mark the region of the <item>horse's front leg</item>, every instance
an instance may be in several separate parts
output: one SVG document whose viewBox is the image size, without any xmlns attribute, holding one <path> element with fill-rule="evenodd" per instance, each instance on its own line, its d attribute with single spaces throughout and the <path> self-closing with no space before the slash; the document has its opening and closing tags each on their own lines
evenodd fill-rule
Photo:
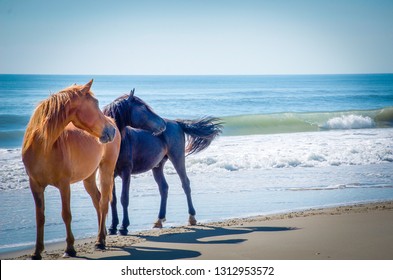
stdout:
<svg viewBox="0 0 393 280">
<path fill-rule="evenodd" d="M 61 194 L 62 206 L 62 217 L 66 227 L 66 236 L 67 247 L 66 247 L 64 256 L 67 257 L 74 257 L 76 256 L 76 252 L 74 248 L 74 243 L 75 239 L 72 232 L 71 228 L 71 224 L 72 218 L 70 206 L 70 185 L 69 183 L 65 183 L 60 186 L 58 186 Z"/>
<path fill-rule="evenodd" d="M 44 215 L 45 210 L 44 187 L 41 187 L 37 184 L 30 178 L 30 186 L 34 199 L 35 203 L 36 217 L 36 240 L 35 251 L 31 257 L 34 260 L 38 260 L 42 259 L 41 253 L 43 252 L 44 248 L 44 231 L 45 217 L 45 213 Z"/>
<path fill-rule="evenodd" d="M 121 198 L 121 202 L 123 209 L 123 219 L 122 224 L 118 232 L 122 235 L 127 235 L 128 233 L 128 229 L 127 229 L 130 224 L 128 212 L 129 200 L 129 190 L 130 186 L 131 172 L 127 169 L 122 171 L 122 187 Z"/>
<path fill-rule="evenodd" d="M 86 190 L 90 196 L 92 200 L 93 205 L 96 211 L 98 220 L 98 224 L 99 226 L 100 218 L 100 213 L 99 202 L 101 198 L 101 194 L 97 186 L 96 181 L 96 170 L 92 175 L 84 180 L 83 183 Z"/>
<path fill-rule="evenodd" d="M 109 166 L 105 164 L 101 164 L 99 169 L 100 173 L 101 198 L 99 204 L 100 208 L 99 223 L 99 230 L 97 238 L 95 245 L 96 249 L 104 250 L 106 247 L 106 218 L 108 213 L 110 198 L 112 193 L 113 187 L 113 169 L 109 168 Z"/>
<path fill-rule="evenodd" d="M 117 208 L 117 199 L 115 187 L 115 181 L 113 184 L 112 200 L 111 203 L 112 221 L 111 225 L 108 230 L 110 235 L 115 235 L 117 232 L 117 227 L 119 223 Z"/>
</svg>

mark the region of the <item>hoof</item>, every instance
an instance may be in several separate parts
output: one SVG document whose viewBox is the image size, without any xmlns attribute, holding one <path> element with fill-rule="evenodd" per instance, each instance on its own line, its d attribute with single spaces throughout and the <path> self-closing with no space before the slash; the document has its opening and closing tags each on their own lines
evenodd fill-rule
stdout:
<svg viewBox="0 0 393 280">
<path fill-rule="evenodd" d="M 100 243 L 96 243 L 95 246 L 95 250 L 106 250 L 106 248 L 105 244 Z"/>
<path fill-rule="evenodd" d="M 75 250 L 73 249 L 69 250 L 66 250 L 63 256 L 63 258 L 76 257 L 77 254 Z"/>
<path fill-rule="evenodd" d="M 191 226 L 195 226 L 197 223 L 197 219 L 196 221 L 195 216 L 190 215 L 189 220 L 189 225 Z"/>
<path fill-rule="evenodd" d="M 163 224 L 166 220 L 164 217 L 163 219 L 159 219 L 154 223 L 153 228 L 157 228 L 159 229 L 163 228 Z"/>
<path fill-rule="evenodd" d="M 161 221 L 158 221 L 154 223 L 153 228 L 158 228 L 159 229 L 163 228 L 163 225 Z"/>
<path fill-rule="evenodd" d="M 119 230 L 119 234 L 123 236 L 124 236 L 128 235 L 128 231 L 127 228 L 120 228 Z"/>
<path fill-rule="evenodd" d="M 42 256 L 38 254 L 33 254 L 31 257 L 32 260 L 41 260 L 42 258 Z"/>
<path fill-rule="evenodd" d="M 108 230 L 108 234 L 111 235 L 116 235 L 117 233 L 117 229 L 115 228 L 109 228 Z"/>
</svg>

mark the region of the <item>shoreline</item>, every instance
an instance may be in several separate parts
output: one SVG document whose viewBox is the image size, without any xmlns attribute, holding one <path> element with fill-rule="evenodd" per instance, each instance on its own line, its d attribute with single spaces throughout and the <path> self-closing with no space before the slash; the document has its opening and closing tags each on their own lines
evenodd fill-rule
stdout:
<svg viewBox="0 0 393 280">
<path fill-rule="evenodd" d="M 126 236 L 107 236 L 107 251 L 94 251 L 94 238 L 76 240 L 75 247 L 78 255 L 74 258 L 62 258 L 65 245 L 65 241 L 50 244 L 46 244 L 46 249 L 43 254 L 43 260 L 56 260 L 112 259 L 116 260 L 139 259 L 149 260 L 166 259 L 314 259 L 393 259 L 393 223 L 389 223 L 393 218 L 393 201 L 359 204 L 353 204 L 335 207 L 321 208 L 244 218 L 236 218 L 216 222 L 200 223 L 196 226 L 183 226 L 134 232 Z M 0 254 L 0 259 L 22 260 L 29 259 L 33 249 L 24 249 Z"/>
</svg>

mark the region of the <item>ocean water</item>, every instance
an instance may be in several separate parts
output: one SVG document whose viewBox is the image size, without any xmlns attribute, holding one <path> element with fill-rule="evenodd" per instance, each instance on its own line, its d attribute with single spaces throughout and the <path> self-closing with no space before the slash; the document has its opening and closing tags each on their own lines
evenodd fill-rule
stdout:
<svg viewBox="0 0 393 280">
<path fill-rule="evenodd" d="M 20 149 L 25 127 L 36 105 L 50 95 L 73 83 L 83 84 L 94 78 L 92 89 L 103 107 L 119 96 L 136 87 L 136 95 L 143 99 L 162 117 L 191 119 L 209 115 L 222 118 L 225 123 L 223 135 L 213 142 L 209 148 L 201 153 L 187 157 L 186 163 L 198 220 L 202 222 L 303 209 L 393 199 L 393 74 L 376 75 L 255 76 L 93 76 L 9 75 L 0 75 L 0 253 L 33 246 L 35 238 L 35 221 L 34 204 L 20 155 Z M 130 205 L 131 231 L 150 229 L 157 216 L 160 201 L 157 187 L 150 172 L 133 177 L 131 182 Z M 95 212 L 89 197 L 79 182 L 72 186 L 73 231 L 76 238 L 95 236 L 97 229 Z M 166 226 L 186 224 L 188 215 L 186 201 L 180 182 L 172 165 L 168 162 L 164 170 L 170 187 Z M 54 187 L 48 187 L 46 193 L 46 217 L 45 236 L 46 242 L 65 241 L 65 230 L 61 216 L 60 194 Z M 121 187 L 121 181 L 117 178 L 116 185 Z"/>
</svg>

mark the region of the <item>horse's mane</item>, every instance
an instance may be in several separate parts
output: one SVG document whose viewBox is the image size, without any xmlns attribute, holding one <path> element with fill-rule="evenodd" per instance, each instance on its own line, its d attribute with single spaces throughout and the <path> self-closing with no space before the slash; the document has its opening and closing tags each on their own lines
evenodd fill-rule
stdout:
<svg viewBox="0 0 393 280">
<path fill-rule="evenodd" d="M 127 99 L 129 97 L 126 93 L 125 95 L 119 97 L 109 104 L 104 107 L 103 110 L 103 114 L 114 119 L 119 130 L 120 131 L 122 131 L 125 127 L 128 119 L 130 119 L 131 115 L 128 104 Z"/>
<path fill-rule="evenodd" d="M 39 103 L 39 104 L 34 111 L 32 116 L 27 126 L 26 132 L 24 137 L 22 153 L 24 153 L 32 144 L 35 140 L 41 141 L 44 145 L 44 149 L 47 151 L 62 134 L 57 133 L 60 126 L 63 125 L 68 117 L 68 109 L 72 98 L 78 96 L 82 86 L 74 85 L 53 94 L 45 100 Z M 91 95 L 93 94 L 89 91 Z"/>
<path fill-rule="evenodd" d="M 103 110 L 104 115 L 105 115 L 114 119 L 119 130 L 120 131 L 122 131 L 127 125 L 127 124 L 131 118 L 131 114 L 130 105 L 128 101 L 127 100 L 129 96 L 130 95 L 126 94 L 117 98 L 111 103 L 104 107 Z M 147 109 L 153 112 L 153 110 L 148 104 L 138 97 L 134 96 L 133 97 L 133 102 L 139 103 L 145 105 Z"/>
</svg>

